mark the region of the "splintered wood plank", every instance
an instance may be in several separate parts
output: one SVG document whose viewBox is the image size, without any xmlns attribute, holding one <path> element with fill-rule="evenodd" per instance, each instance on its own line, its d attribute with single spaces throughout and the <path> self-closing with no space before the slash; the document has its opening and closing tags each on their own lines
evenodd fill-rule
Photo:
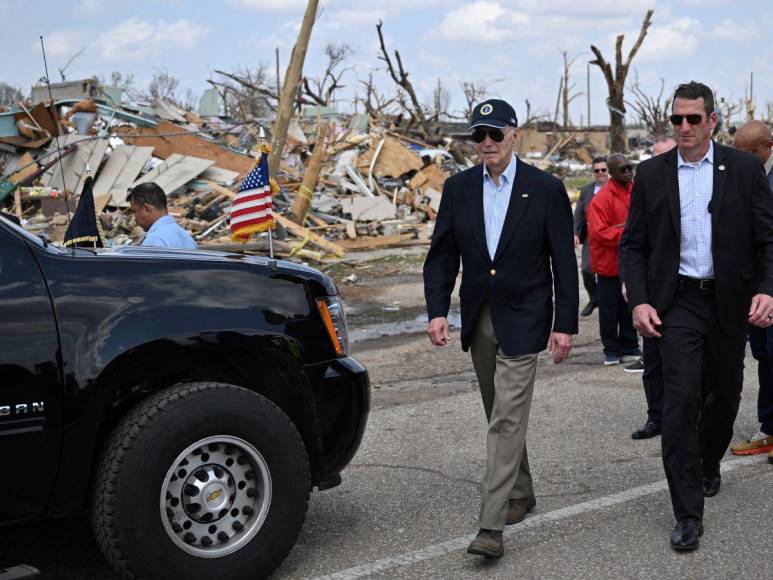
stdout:
<svg viewBox="0 0 773 580">
<path fill-rule="evenodd" d="M 134 186 L 144 183 L 153 181 L 163 189 L 165 193 L 169 194 L 197 177 L 208 168 L 214 165 L 214 161 L 193 157 L 176 154 L 174 154 L 132 184 Z"/>
<path fill-rule="evenodd" d="M 188 155 L 200 158 L 212 159 L 217 167 L 237 172 L 241 174 L 250 170 L 254 164 L 253 158 L 230 151 L 218 144 L 206 141 L 194 133 L 186 131 L 173 123 L 166 121 L 160 121 L 156 127 L 152 128 L 143 127 L 126 129 L 127 133 L 144 135 L 140 137 L 126 137 L 125 141 L 134 145 L 151 146 L 155 147 L 154 155 L 162 159 L 169 159 L 173 154 Z M 121 137 L 121 130 L 117 133 Z"/>
<path fill-rule="evenodd" d="M 81 193 L 87 176 L 86 167 L 88 166 L 92 176 L 96 174 L 107 150 L 108 144 L 105 140 L 86 140 L 87 137 L 71 134 L 60 140 L 60 146 L 62 150 L 71 143 L 78 143 L 78 148 L 75 153 L 69 155 L 62 160 L 62 164 L 57 163 L 46 172 L 41 179 L 42 185 L 62 190 L 66 185 L 67 190 L 77 195 Z M 56 151 L 56 145 L 48 150 Z M 62 168 L 64 173 L 64 179 L 62 173 Z"/>
<path fill-rule="evenodd" d="M 332 242 L 304 227 L 297 224 L 280 214 L 274 212 L 274 219 L 286 228 L 289 232 L 298 237 L 303 238 L 307 238 L 313 244 L 340 257 L 344 256 L 346 252 L 339 244 Z"/>
<path fill-rule="evenodd" d="M 154 151 L 152 147 L 140 147 L 128 145 L 119 145 L 112 153 L 101 172 L 94 186 L 94 196 L 110 194 L 114 204 L 124 208 L 127 204 L 126 197 L 128 188 L 132 185 Z"/>
<path fill-rule="evenodd" d="M 56 163 L 45 172 L 40 178 L 41 184 L 45 187 L 53 187 L 61 190 L 63 181 L 62 176 L 62 172 L 64 172 L 64 183 L 69 185 L 71 191 L 76 179 L 73 173 L 72 168 L 75 162 L 76 155 L 74 153 L 62 158 L 61 163 Z M 69 134 L 63 137 L 58 137 L 59 145 L 58 149 L 62 151 L 68 146 L 83 140 L 83 136 Z M 50 161 L 56 159 L 57 153 L 57 145 L 53 141 L 47 150 L 48 156 L 45 160 Z"/>
</svg>

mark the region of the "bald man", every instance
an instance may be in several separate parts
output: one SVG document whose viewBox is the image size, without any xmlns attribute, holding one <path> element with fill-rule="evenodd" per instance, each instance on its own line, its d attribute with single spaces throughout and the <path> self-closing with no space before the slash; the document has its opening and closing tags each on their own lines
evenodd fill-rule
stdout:
<svg viewBox="0 0 773 580">
<path fill-rule="evenodd" d="M 731 451 L 737 455 L 750 455 L 768 453 L 768 461 L 773 464 L 773 330 L 764 328 L 750 327 L 749 336 L 752 353 L 758 364 L 759 387 L 758 400 L 758 417 L 761 429 L 750 439 L 732 446 Z M 773 191 L 773 139 L 770 128 L 761 121 L 755 120 L 747 123 L 737 132 L 734 141 L 735 148 L 754 154 L 762 163 L 770 185 Z"/>
<path fill-rule="evenodd" d="M 676 142 L 674 138 L 670 136 L 663 136 L 656 140 L 653 146 L 652 156 L 654 157 L 664 153 L 672 149 L 676 146 Z"/>
</svg>

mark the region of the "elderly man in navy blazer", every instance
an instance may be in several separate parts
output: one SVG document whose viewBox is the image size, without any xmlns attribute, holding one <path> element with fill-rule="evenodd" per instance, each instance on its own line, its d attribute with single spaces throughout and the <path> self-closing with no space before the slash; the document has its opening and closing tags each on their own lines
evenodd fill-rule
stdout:
<svg viewBox="0 0 773 580">
<path fill-rule="evenodd" d="M 493 558 L 503 556 L 503 527 L 521 520 L 536 505 L 525 441 L 539 352 L 548 346 L 556 364 L 567 358 L 578 327 L 578 277 L 573 244 L 573 220 L 568 196 L 561 181 L 515 157 L 517 120 L 513 108 L 503 100 L 488 100 L 474 107 L 470 129 L 483 163 L 448 178 L 444 188 L 431 245 L 424 266 L 424 280 L 429 322 L 428 333 L 432 344 L 443 347 L 449 343 L 448 311 L 461 260 L 463 269 L 460 292 L 462 325 L 461 340 L 463 350 L 470 350 L 488 421 L 486 471 L 481 483 L 480 530 L 467 552 Z"/>
</svg>

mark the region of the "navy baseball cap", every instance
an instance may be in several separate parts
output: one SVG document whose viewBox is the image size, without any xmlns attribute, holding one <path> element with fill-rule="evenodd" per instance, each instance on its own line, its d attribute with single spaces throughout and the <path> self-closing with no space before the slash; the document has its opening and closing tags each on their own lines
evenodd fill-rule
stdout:
<svg viewBox="0 0 773 580">
<path fill-rule="evenodd" d="M 478 126 L 487 126 L 501 129 L 510 126 L 517 127 L 518 125 L 516 114 L 513 108 L 506 101 L 497 99 L 490 99 L 481 103 L 474 108 L 472 114 L 471 123 L 467 131 L 471 131 Z"/>
</svg>

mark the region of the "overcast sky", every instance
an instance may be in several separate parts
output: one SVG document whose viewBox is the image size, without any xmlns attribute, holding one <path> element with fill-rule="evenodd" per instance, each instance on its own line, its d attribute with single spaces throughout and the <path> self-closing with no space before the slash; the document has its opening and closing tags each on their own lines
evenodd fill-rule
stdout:
<svg viewBox="0 0 773 580">
<path fill-rule="evenodd" d="M 577 91 L 586 91 L 586 64 L 591 58 L 589 44 L 596 44 L 608 60 L 614 59 L 614 37 L 625 32 L 624 55 L 634 42 L 647 9 L 654 8 L 653 25 L 632 65 L 643 87 L 656 94 L 662 77 L 669 92 L 680 82 L 696 79 L 709 83 L 720 95 L 738 100 L 748 89 L 750 72 L 754 71 L 754 92 L 759 111 L 773 98 L 773 0 L 504 0 L 321 0 L 322 14 L 314 28 L 304 73 L 312 78 L 324 71 L 324 46 L 345 41 L 354 50 L 348 64 L 355 69 L 343 77 L 348 89 L 340 94 L 339 109 L 350 110 L 353 92 L 371 71 L 388 93 L 393 88 L 379 62 L 375 23 L 382 18 L 389 49 L 398 49 L 421 99 L 428 102 L 439 77 L 452 97 L 451 109 L 461 111 L 463 103 L 459 86 L 462 81 L 496 82 L 494 92 L 514 105 L 520 118 L 525 116 L 524 100 L 528 97 L 534 110 L 553 111 L 562 67 L 560 48 L 578 58 L 572 72 Z M 44 35 L 52 80 L 59 80 L 58 68 L 85 45 L 86 49 L 66 70 L 68 80 L 95 75 L 108 78 L 113 70 L 134 75 L 138 87 L 145 88 L 155 69 L 165 69 L 198 95 L 208 87 L 206 81 L 215 69 L 233 70 L 263 63 L 274 68 L 274 49 L 279 46 L 282 69 L 287 64 L 307 0 L 232 0 L 216 1 L 170 0 L 0 0 L 2 65 L 0 79 L 26 91 L 44 74 L 38 36 Z M 598 67 L 591 67 L 591 116 L 593 123 L 608 123 L 605 85 Z M 570 110 L 573 122 L 587 121 L 587 102 L 584 95 L 573 102 Z"/>
</svg>

